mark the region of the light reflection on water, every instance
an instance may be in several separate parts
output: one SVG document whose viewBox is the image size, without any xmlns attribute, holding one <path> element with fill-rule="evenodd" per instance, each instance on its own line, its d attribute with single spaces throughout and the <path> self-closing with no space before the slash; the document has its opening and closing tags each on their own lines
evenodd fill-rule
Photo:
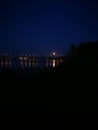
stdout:
<svg viewBox="0 0 98 130">
<path fill-rule="evenodd" d="M 56 62 L 54 58 L 53 61 L 52 66 L 55 67 L 56 66 Z"/>
<path fill-rule="evenodd" d="M 1 61 L 0 63 L 0 67 L 6 67 L 4 68 L 11 67 L 12 67 L 12 62 L 10 61 Z"/>
<path fill-rule="evenodd" d="M 0 68 L 4 68 L 3 67 L 7 68 L 11 68 L 12 67 L 13 69 L 13 66 L 17 66 L 23 68 L 28 68 L 26 67 L 30 68 L 33 67 L 31 68 L 38 67 L 55 67 L 59 65 L 61 62 L 62 64 L 62 59 L 47 59 L 47 60 L 43 62 L 39 62 L 38 60 L 34 60 L 36 61 L 32 60 L 31 61 L 29 60 L 30 61 L 25 60 L 21 60 L 16 63 L 15 63 L 10 60 L 11 61 L 8 60 L 4 61 L 0 61 Z"/>
</svg>

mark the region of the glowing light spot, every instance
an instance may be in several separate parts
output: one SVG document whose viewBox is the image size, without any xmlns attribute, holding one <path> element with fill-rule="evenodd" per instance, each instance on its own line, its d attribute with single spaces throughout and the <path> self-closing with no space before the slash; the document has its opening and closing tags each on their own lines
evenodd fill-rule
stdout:
<svg viewBox="0 0 98 130">
<path fill-rule="evenodd" d="M 22 59 L 27 60 L 27 58 L 25 57 Z"/>
<path fill-rule="evenodd" d="M 18 59 L 22 60 L 24 58 L 21 57 Z"/>
<path fill-rule="evenodd" d="M 54 58 L 53 60 L 53 67 L 57 66 L 56 65 L 56 62 Z"/>
<path fill-rule="evenodd" d="M 53 52 L 53 56 L 57 55 L 55 54 L 57 53 Z"/>
</svg>

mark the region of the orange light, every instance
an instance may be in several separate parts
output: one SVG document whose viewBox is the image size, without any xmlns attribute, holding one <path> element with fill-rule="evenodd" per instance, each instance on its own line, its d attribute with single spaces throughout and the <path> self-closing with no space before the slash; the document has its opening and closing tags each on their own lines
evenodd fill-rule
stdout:
<svg viewBox="0 0 98 130">
<path fill-rule="evenodd" d="M 57 66 L 56 65 L 56 62 L 54 58 L 53 60 L 53 67 Z"/>
</svg>

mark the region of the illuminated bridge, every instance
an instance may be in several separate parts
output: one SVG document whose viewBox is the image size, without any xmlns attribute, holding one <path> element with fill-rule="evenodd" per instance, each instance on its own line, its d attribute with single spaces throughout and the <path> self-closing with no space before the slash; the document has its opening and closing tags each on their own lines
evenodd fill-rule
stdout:
<svg viewBox="0 0 98 130">
<path fill-rule="evenodd" d="M 18 56 L 14 56 L 6 54 L 1 54 L 0 57 L 0 67 L 16 67 L 29 68 L 34 67 L 32 68 L 41 67 L 55 67 L 59 65 L 59 64 L 63 62 L 63 56 L 61 55 L 59 55 L 54 52 L 52 54 L 44 56 L 42 56 L 31 54 L 23 54 Z"/>
</svg>

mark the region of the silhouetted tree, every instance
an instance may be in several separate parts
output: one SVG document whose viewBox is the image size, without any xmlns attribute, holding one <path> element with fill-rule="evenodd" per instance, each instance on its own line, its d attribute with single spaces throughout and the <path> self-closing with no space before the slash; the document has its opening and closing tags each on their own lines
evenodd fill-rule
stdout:
<svg viewBox="0 0 98 130">
<path fill-rule="evenodd" d="M 77 56 L 77 48 L 75 44 L 73 43 L 71 43 L 70 46 L 69 50 L 67 52 L 68 57 L 68 61 L 73 62 L 75 62 L 77 59 L 76 60 Z"/>
<path fill-rule="evenodd" d="M 76 47 L 75 44 L 72 43 L 70 46 L 70 54 L 73 55 L 74 55 L 75 51 L 76 51 Z"/>
<path fill-rule="evenodd" d="M 98 42 L 84 42 L 86 43 L 81 43 L 78 48 L 78 55 L 80 56 L 80 60 L 83 62 L 88 63 L 98 63 Z"/>
</svg>

